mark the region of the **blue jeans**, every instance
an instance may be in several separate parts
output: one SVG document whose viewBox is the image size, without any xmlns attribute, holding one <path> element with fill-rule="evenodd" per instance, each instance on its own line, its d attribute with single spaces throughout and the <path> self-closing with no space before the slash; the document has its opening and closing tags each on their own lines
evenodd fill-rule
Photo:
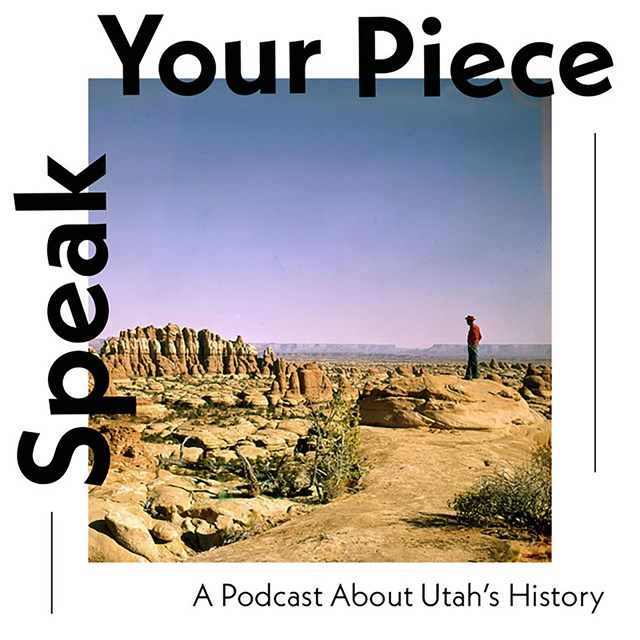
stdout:
<svg viewBox="0 0 640 640">
<path fill-rule="evenodd" d="M 479 344 L 468 345 L 468 361 L 465 375 L 465 379 L 479 378 L 478 363 L 478 356 Z"/>
</svg>

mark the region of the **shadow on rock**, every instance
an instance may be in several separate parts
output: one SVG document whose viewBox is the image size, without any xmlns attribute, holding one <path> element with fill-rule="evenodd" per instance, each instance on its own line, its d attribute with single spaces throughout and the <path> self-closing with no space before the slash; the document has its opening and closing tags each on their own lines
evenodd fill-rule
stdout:
<svg viewBox="0 0 640 640">
<path fill-rule="evenodd" d="M 446 514 L 432 514 L 422 513 L 414 517 L 403 519 L 406 523 L 419 528 L 441 529 L 452 530 L 461 530 L 467 527 L 454 516 Z"/>
</svg>

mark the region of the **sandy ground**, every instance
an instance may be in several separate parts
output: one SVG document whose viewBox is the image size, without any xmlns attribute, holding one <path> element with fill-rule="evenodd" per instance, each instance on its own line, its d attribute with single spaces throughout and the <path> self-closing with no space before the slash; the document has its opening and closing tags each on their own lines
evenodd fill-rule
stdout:
<svg viewBox="0 0 640 640">
<path fill-rule="evenodd" d="M 454 494 L 468 488 L 478 476 L 507 464 L 517 464 L 528 460 L 533 441 L 524 435 L 502 435 L 473 432 L 432 431 L 421 429 L 389 429 L 364 426 L 362 430 L 362 449 L 369 471 L 365 477 L 362 490 L 322 506 L 257 536 L 199 554 L 193 561 L 213 562 L 481 562 L 502 560 L 549 561 L 550 548 L 500 537 L 498 533 L 465 527 L 455 520 L 448 503 Z"/>
</svg>

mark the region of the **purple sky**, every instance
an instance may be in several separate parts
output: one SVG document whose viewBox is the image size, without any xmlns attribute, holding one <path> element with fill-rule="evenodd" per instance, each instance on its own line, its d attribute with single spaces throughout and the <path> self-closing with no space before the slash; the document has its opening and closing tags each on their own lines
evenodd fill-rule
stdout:
<svg viewBox="0 0 640 640">
<path fill-rule="evenodd" d="M 486 343 L 551 342 L 550 100 L 523 99 L 504 80 L 505 90 L 490 99 L 468 99 L 446 83 L 440 98 L 423 98 L 421 80 L 380 81 L 377 98 L 360 100 L 355 80 L 310 80 L 305 95 L 288 95 L 288 83 L 279 84 L 277 95 L 235 96 L 220 79 L 201 96 L 179 97 L 166 90 L 157 79 L 142 81 L 140 96 L 122 96 L 120 80 L 90 81 L 90 159 L 107 153 L 107 176 L 95 185 L 108 193 L 108 213 L 92 214 L 92 221 L 107 220 L 110 260 L 96 280 L 105 288 L 111 307 L 105 337 L 126 328 L 171 322 L 200 329 L 206 327 L 228 339 L 240 334 L 248 341 L 382 343 L 413 347 L 465 342 L 467 313 L 476 315 Z"/>
</svg>

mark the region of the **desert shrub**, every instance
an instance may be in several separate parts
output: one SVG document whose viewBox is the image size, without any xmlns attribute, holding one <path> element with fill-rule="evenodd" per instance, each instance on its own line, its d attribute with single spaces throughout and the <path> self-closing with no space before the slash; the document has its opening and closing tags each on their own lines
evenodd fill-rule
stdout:
<svg viewBox="0 0 640 640">
<path fill-rule="evenodd" d="M 538 445 L 533 451 L 528 464 L 497 472 L 481 479 L 469 490 L 458 494 L 450 501 L 450 505 L 461 519 L 473 524 L 502 524 L 524 530 L 539 536 L 550 535 L 552 510 L 551 503 L 552 490 L 551 473 L 551 450 L 549 446 Z"/>
<path fill-rule="evenodd" d="M 244 464 L 244 475 L 248 482 L 249 488 L 254 494 L 261 494 L 276 497 L 295 497 L 308 493 L 310 485 L 307 460 L 298 453 L 292 454 L 272 455 L 259 457 L 250 462 L 246 458 L 242 460 Z"/>
<path fill-rule="evenodd" d="M 236 448 L 237 459 L 214 456 L 207 456 L 193 462 L 173 458 L 160 460 L 158 465 L 175 473 L 193 475 L 222 482 L 245 481 L 243 490 L 250 495 L 260 494 L 275 497 L 295 497 L 315 494 L 320 502 L 328 502 L 345 490 L 355 490 L 363 473 L 358 454 L 359 440 L 359 418 L 356 404 L 337 398 L 330 403 L 311 411 L 312 423 L 307 436 L 299 440 L 295 451 L 278 455 L 273 453 L 249 460 Z"/>
<path fill-rule="evenodd" d="M 335 398 L 326 409 L 314 410 L 311 414 L 312 425 L 309 430 L 308 437 L 310 452 L 310 483 L 315 488 L 320 502 L 327 502 L 334 498 L 342 491 L 356 488 L 363 474 L 358 452 L 360 441 L 359 416 L 357 405 L 340 398 Z"/>
<path fill-rule="evenodd" d="M 172 433 L 167 434 L 143 432 L 141 435 L 141 440 L 146 443 L 169 444 L 182 444 L 184 440 Z"/>
<path fill-rule="evenodd" d="M 310 415 L 312 423 L 306 438 L 301 438 L 294 453 L 264 456 L 249 461 L 236 450 L 241 462 L 248 489 L 254 495 L 261 494 L 277 497 L 295 497 L 315 492 L 319 501 L 325 503 L 333 499 L 343 491 L 356 489 L 362 474 L 358 452 L 359 442 L 359 418 L 356 405 L 335 397 L 331 403 L 311 410 Z"/>
<path fill-rule="evenodd" d="M 232 460 L 230 461 L 225 458 L 217 456 L 202 457 L 195 461 L 187 461 L 182 459 L 170 458 L 160 458 L 158 462 L 158 466 L 179 475 L 189 474 L 197 476 L 201 478 L 215 480 L 221 482 L 226 482 L 236 480 L 243 477 L 243 468 L 241 460 Z"/>
</svg>

